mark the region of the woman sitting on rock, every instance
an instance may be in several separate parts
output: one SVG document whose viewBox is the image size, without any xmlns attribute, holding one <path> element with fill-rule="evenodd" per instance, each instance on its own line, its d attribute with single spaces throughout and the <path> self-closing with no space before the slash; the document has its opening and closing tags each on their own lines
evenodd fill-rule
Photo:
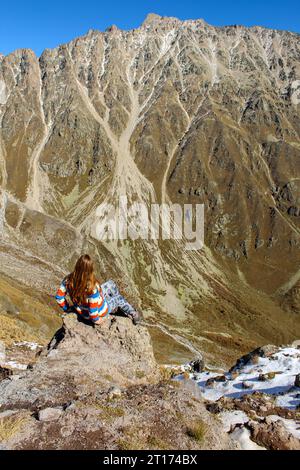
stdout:
<svg viewBox="0 0 300 470">
<path fill-rule="evenodd" d="M 69 313 L 75 310 L 78 315 L 90 320 L 97 325 L 101 324 L 110 314 L 115 312 L 119 309 L 126 315 L 131 318 L 135 326 L 141 319 L 139 314 L 126 300 L 119 292 L 118 288 L 114 282 L 110 280 L 101 285 L 97 280 L 95 276 L 93 262 L 88 254 L 81 256 L 76 263 L 74 271 L 64 278 L 56 294 L 56 300 L 65 313 Z M 73 304 L 71 308 L 66 298 L 68 294 Z"/>
</svg>

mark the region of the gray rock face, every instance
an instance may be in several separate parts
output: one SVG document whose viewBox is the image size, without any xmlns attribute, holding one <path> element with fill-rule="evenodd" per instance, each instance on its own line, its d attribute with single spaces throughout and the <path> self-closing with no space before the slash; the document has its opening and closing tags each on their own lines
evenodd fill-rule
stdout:
<svg viewBox="0 0 300 470">
<path fill-rule="evenodd" d="M 74 362 L 74 356 L 78 358 L 78 369 L 94 371 L 94 373 L 99 375 L 112 374 L 120 383 L 128 381 L 136 382 L 142 377 L 150 378 L 157 375 L 157 365 L 155 360 L 150 336 L 147 329 L 143 326 L 134 326 L 131 321 L 127 318 L 118 317 L 114 322 L 110 322 L 110 318 L 104 325 L 96 326 L 79 322 L 76 317 L 72 315 L 68 315 L 64 320 L 62 328 L 58 331 L 49 345 L 48 350 L 43 352 L 49 360 L 53 357 L 56 360 L 66 362 L 71 354 Z"/>
<path fill-rule="evenodd" d="M 181 22 L 175 18 L 149 17 L 141 27 L 127 32 L 114 27 L 103 33 L 93 31 L 53 50 L 45 50 L 39 60 L 31 50 L 23 49 L 0 59 L 0 90 L 1 146 L 4 157 L 2 173 L 3 187 L 35 209 L 42 209 L 55 216 L 63 217 L 58 202 L 67 199 L 70 218 L 75 225 L 78 217 L 85 219 L 87 208 L 79 217 L 74 210 L 80 199 L 81 192 L 90 186 L 91 194 L 106 177 L 115 190 L 120 178 L 130 197 L 135 193 L 149 200 L 152 183 L 158 200 L 168 195 L 180 202 L 205 202 L 207 206 L 207 242 L 223 256 L 238 260 L 251 257 L 255 260 L 257 251 L 280 253 L 279 246 L 286 252 L 288 247 L 297 254 L 297 248 L 287 243 L 293 240 L 299 217 L 299 183 L 293 178 L 297 171 L 299 122 L 294 94 L 296 83 L 299 78 L 299 35 L 288 32 L 239 27 L 212 27 L 201 20 Z M 15 113 L 18 91 L 24 99 Z M 277 225 L 281 221 L 284 225 L 284 233 L 280 234 Z M 22 185 L 18 179 L 18 171 L 23 166 Z M 130 176 L 135 178 L 135 185 L 130 184 Z M 241 166 L 248 168 L 247 177 Z M 261 197 L 260 186 L 266 191 Z M 103 193 L 96 197 L 103 200 Z M 112 190 L 108 198 L 113 199 Z"/>
<path fill-rule="evenodd" d="M 138 384 L 158 380 L 159 372 L 154 356 L 150 336 L 147 329 L 142 326 L 134 326 L 129 319 L 120 317 L 113 323 L 108 322 L 98 327 L 77 321 L 76 316 L 69 315 L 64 320 L 62 327 L 57 332 L 47 348 L 43 351 L 38 362 L 29 370 L 20 376 L 19 381 L 2 381 L 1 388 L 0 404 L 4 407 L 12 409 L 22 407 L 34 410 L 38 408 L 63 406 L 73 399 L 82 395 L 89 394 L 95 395 L 101 391 L 106 390 L 111 383 L 122 385 Z"/>
</svg>

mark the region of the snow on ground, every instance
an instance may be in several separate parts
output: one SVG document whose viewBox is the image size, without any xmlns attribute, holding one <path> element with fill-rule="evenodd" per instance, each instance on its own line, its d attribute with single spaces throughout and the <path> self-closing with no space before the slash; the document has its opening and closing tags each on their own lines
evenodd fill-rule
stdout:
<svg viewBox="0 0 300 470">
<path fill-rule="evenodd" d="M 295 381 L 295 376 L 300 373 L 300 350 L 295 348 L 283 348 L 270 357 L 266 358 L 262 357 L 258 359 L 257 364 L 248 364 L 239 368 L 239 374 L 235 379 L 231 379 L 231 375 L 229 372 L 224 374 L 227 380 L 224 382 L 215 382 L 214 387 L 206 387 L 206 381 L 221 374 L 206 372 L 194 375 L 196 381 L 204 398 L 211 401 L 215 401 L 224 396 L 234 398 L 239 398 L 246 394 L 252 393 L 258 391 L 268 394 L 277 396 L 277 404 L 286 408 L 295 409 L 300 403 L 300 390 L 293 388 Z M 261 374 L 266 374 L 275 372 L 275 377 L 264 381 L 258 379 Z"/>
<path fill-rule="evenodd" d="M 240 398 L 244 395 L 253 393 L 257 391 L 270 395 L 276 396 L 275 405 L 293 410 L 300 406 L 300 388 L 295 387 L 295 379 L 296 375 L 300 374 L 300 349 L 292 347 L 278 348 L 277 352 L 268 357 L 259 357 L 254 362 L 236 367 L 237 375 L 232 377 L 230 372 L 223 373 L 208 371 L 200 373 L 191 373 L 190 377 L 196 381 L 198 385 L 203 398 L 209 401 L 216 401 L 222 397 L 235 398 Z M 235 411 L 225 411 L 218 414 L 225 431 L 231 433 L 232 438 L 238 442 L 242 449 L 251 450 L 264 449 L 253 442 L 250 438 L 250 432 L 244 425 L 252 419 L 243 411 L 233 410 Z M 300 420 L 284 419 L 275 415 L 271 417 L 274 421 L 281 420 L 289 432 L 300 440 Z M 206 385 L 207 380 L 224 374 L 225 381 L 216 381 L 210 386 Z M 269 378 L 265 376 L 270 373 L 275 373 Z M 261 375 L 265 375 L 264 380 L 260 380 Z M 183 370 L 187 371 L 189 369 L 184 365 Z"/>
<path fill-rule="evenodd" d="M 8 361 L 2 364 L 3 367 L 7 367 L 12 369 L 25 370 L 27 369 L 27 365 L 25 364 L 21 364 L 14 361 Z"/>
<path fill-rule="evenodd" d="M 221 419 L 225 432 L 230 432 L 233 427 L 237 424 L 243 424 L 248 422 L 250 418 L 248 416 L 245 412 L 239 410 L 235 410 L 233 411 L 228 411 L 222 412 L 217 416 Z"/>
<path fill-rule="evenodd" d="M 276 415 L 272 415 L 268 417 L 274 421 L 274 422 L 279 420 L 282 421 L 288 431 L 293 435 L 299 439 L 300 439 L 300 421 L 298 418 L 297 420 L 287 419 L 282 418 Z"/>
<path fill-rule="evenodd" d="M 239 443 L 242 450 L 266 450 L 265 448 L 258 445 L 250 439 L 250 431 L 247 429 L 243 427 L 236 427 L 232 433 L 231 434 L 232 438 L 238 442 Z"/>
</svg>

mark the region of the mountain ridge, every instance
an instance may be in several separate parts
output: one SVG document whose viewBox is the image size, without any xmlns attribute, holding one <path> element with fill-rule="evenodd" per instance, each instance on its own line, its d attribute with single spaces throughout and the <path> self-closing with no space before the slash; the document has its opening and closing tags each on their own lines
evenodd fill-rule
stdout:
<svg viewBox="0 0 300 470">
<path fill-rule="evenodd" d="M 178 22 L 182 24 L 203 24 L 216 29 L 239 28 L 252 30 L 253 29 L 271 30 L 269 31 L 288 33 L 294 35 L 299 36 L 300 32 L 294 31 L 287 29 L 281 29 L 269 27 L 257 24 L 257 25 L 248 26 L 241 24 L 215 25 L 210 24 L 202 18 L 192 19 L 187 19 L 183 20 L 179 18 L 175 17 L 164 16 L 154 13 L 148 13 L 144 21 L 139 26 L 128 29 L 123 29 L 114 24 L 109 26 L 103 31 L 96 28 L 90 28 L 87 32 L 75 37 L 75 38 L 52 47 L 47 47 L 42 51 L 40 55 L 36 54 L 32 48 L 17 48 L 6 54 L 0 52 L 0 58 L 6 57 L 19 51 L 30 51 L 34 53 L 38 60 L 45 51 L 56 49 L 79 39 L 84 38 L 93 34 L 106 34 L 111 32 L 110 28 L 116 28 L 116 31 L 123 32 L 128 32 L 140 29 L 146 26 L 146 27 L 156 22 L 167 22 L 171 21 Z"/>
</svg>

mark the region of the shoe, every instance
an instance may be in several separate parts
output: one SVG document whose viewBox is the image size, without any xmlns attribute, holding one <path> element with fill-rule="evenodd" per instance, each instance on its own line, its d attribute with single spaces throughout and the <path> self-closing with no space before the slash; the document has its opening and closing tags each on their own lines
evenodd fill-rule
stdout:
<svg viewBox="0 0 300 470">
<path fill-rule="evenodd" d="M 142 318 L 139 312 L 136 311 L 131 314 L 132 321 L 134 325 L 138 325 L 141 322 Z"/>
</svg>

